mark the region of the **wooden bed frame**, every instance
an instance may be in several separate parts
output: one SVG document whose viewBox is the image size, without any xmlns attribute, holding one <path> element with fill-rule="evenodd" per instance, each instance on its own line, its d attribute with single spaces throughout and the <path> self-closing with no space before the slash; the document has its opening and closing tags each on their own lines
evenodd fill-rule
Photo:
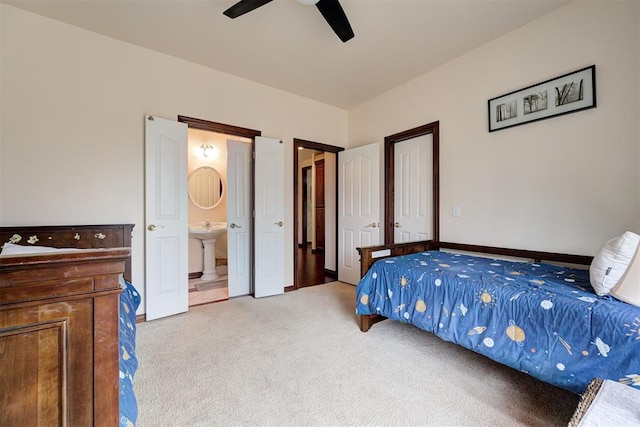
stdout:
<svg viewBox="0 0 640 427">
<path fill-rule="evenodd" d="M 592 262 L 593 257 L 587 256 L 517 249 L 475 245 L 443 242 L 430 240 L 414 242 L 357 248 L 360 255 L 361 269 L 361 278 L 365 275 L 373 263 L 380 259 L 394 256 L 398 256 L 425 251 L 444 249 L 458 251 L 517 258 L 540 262 L 544 261 L 548 262 L 565 264 L 588 265 Z M 358 322 L 361 332 L 367 332 L 373 324 L 387 319 L 380 315 L 358 315 Z"/>
<path fill-rule="evenodd" d="M 0 256 L 0 368 L 3 378 L 0 394 L 0 411 L 3 425 L 82 426 L 115 426 L 119 424 L 119 288 L 119 275 L 125 273 L 127 279 L 131 277 L 130 249 L 133 224 L 119 225 L 16 227 L 0 227 L 0 245 L 9 242 L 26 246 L 72 247 L 90 250 L 82 251 L 63 251 L 44 254 Z"/>
</svg>

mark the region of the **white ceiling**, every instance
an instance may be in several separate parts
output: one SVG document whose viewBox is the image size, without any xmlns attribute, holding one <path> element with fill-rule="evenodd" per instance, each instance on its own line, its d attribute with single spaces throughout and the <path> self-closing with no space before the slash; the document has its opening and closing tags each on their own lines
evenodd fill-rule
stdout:
<svg viewBox="0 0 640 427">
<path fill-rule="evenodd" d="M 131 43 L 347 110 L 358 105 L 566 4 L 573 0 L 340 0 L 356 36 L 343 44 L 333 32 L 315 6 L 306 6 L 294 0 L 276 0 L 234 20 L 221 14 L 237 0 L 2 0 L 4 3 Z"/>
</svg>

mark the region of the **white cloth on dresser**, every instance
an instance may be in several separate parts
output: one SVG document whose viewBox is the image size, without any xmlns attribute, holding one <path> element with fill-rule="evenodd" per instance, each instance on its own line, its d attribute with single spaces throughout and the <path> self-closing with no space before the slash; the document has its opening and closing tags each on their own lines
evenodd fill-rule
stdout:
<svg viewBox="0 0 640 427">
<path fill-rule="evenodd" d="M 618 382 L 609 380 L 605 380 L 579 423 L 580 427 L 624 426 L 640 426 L 640 390 Z"/>
</svg>

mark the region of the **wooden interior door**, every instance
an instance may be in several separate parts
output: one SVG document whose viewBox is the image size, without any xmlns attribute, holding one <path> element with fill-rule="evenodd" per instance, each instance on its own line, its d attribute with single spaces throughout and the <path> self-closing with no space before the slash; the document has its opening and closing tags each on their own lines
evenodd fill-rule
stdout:
<svg viewBox="0 0 640 427">
<path fill-rule="evenodd" d="M 315 215 L 316 223 L 315 232 L 316 250 L 324 251 L 325 245 L 325 203 L 324 180 L 324 158 L 315 162 Z"/>
</svg>

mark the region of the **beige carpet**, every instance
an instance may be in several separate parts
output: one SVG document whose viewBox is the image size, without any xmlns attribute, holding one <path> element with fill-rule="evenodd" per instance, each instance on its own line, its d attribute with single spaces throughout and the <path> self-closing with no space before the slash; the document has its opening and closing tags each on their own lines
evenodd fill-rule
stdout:
<svg viewBox="0 0 640 427">
<path fill-rule="evenodd" d="M 359 332 L 354 313 L 355 288 L 339 281 L 262 299 L 245 297 L 193 308 L 186 314 L 139 324 L 137 345 L 140 367 L 134 383 L 139 406 L 138 427 L 165 426 L 257 425 L 262 426 L 427 426 L 463 426 L 566 425 L 578 403 L 579 396 L 544 383 L 406 324 L 388 321 L 374 325 L 368 333 Z"/>
</svg>

